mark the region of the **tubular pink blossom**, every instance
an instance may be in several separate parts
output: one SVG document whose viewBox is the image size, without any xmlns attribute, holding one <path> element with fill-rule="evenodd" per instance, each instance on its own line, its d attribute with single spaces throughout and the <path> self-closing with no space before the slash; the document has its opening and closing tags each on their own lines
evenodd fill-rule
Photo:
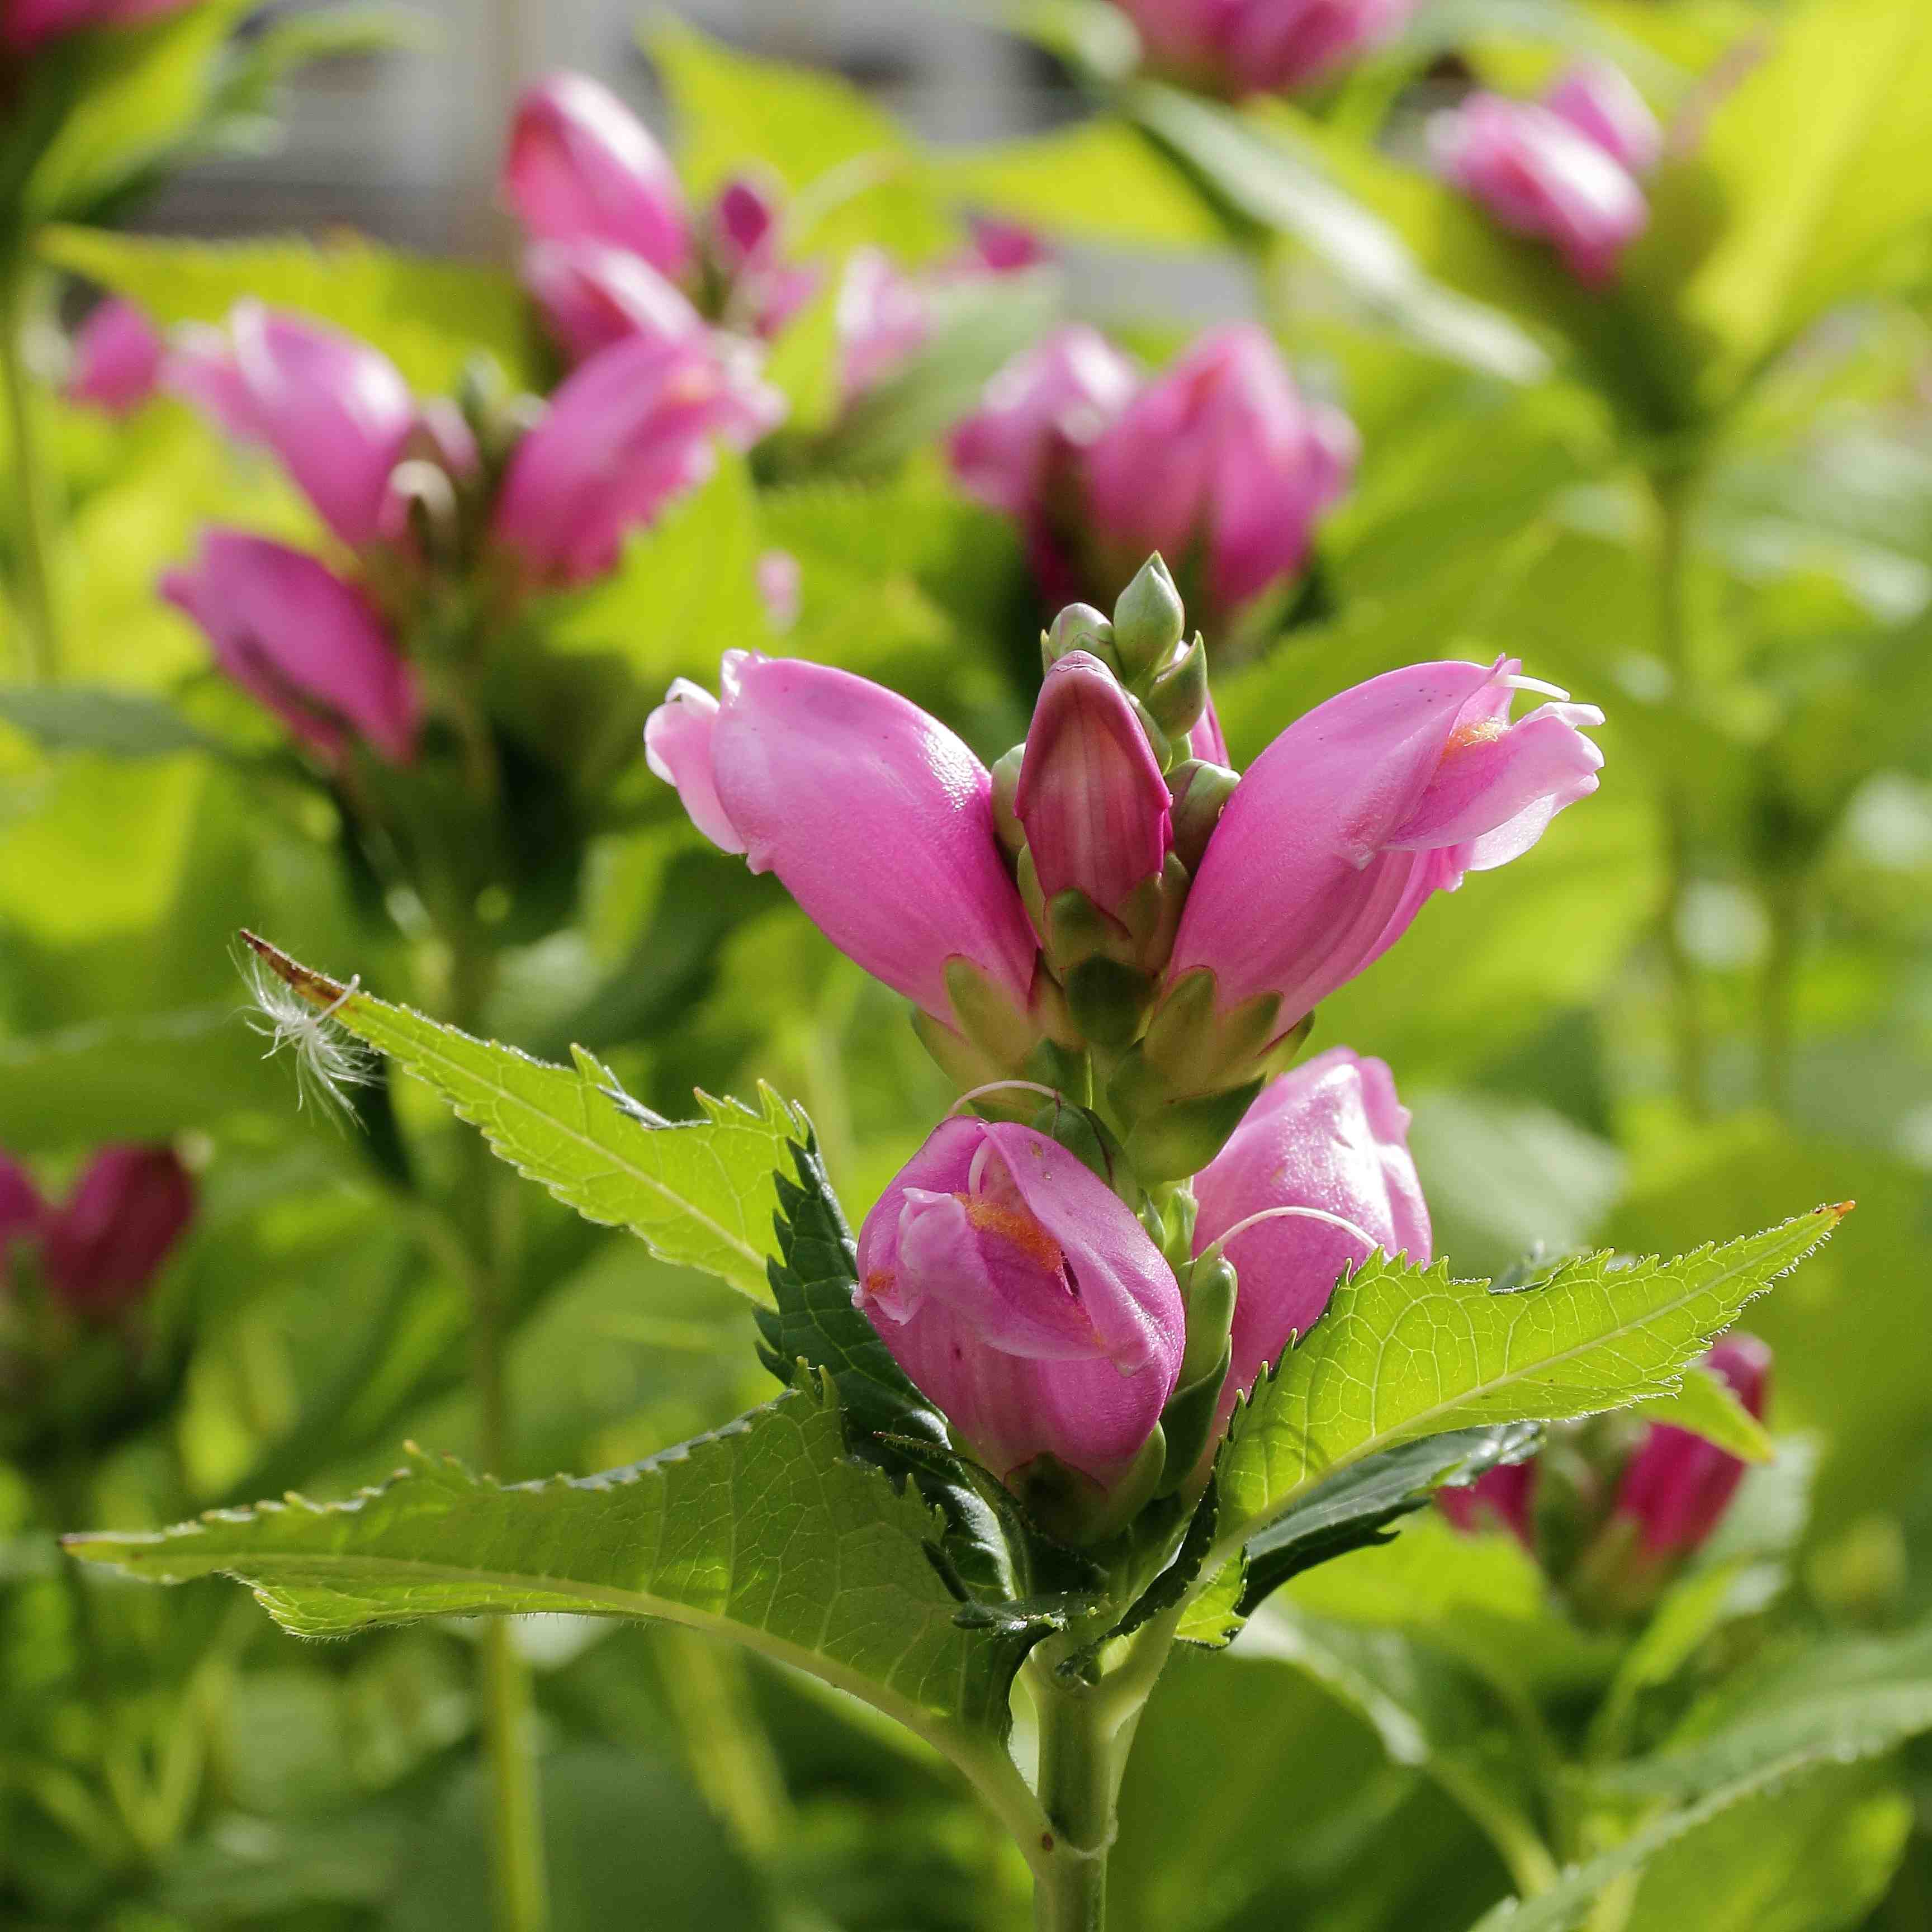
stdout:
<svg viewBox="0 0 1932 1932">
<path fill-rule="evenodd" d="M 231 314 L 226 336 L 208 328 L 187 332 L 164 362 L 163 382 L 172 392 L 205 409 L 231 436 L 270 447 L 334 535 L 354 548 L 380 536 L 390 478 L 418 419 L 417 407 L 400 374 L 380 351 L 338 332 L 244 301 Z"/>
<path fill-rule="evenodd" d="M 1536 1463 L 1534 1458 L 1520 1463 L 1501 1465 L 1486 1472 L 1472 1484 L 1442 1488 L 1436 1492 L 1435 1502 L 1457 1530 L 1474 1534 L 1495 1523 L 1508 1530 L 1526 1548 L 1533 1547 Z"/>
<path fill-rule="evenodd" d="M 1354 1224 L 1384 1251 L 1425 1264 L 1432 1257 L 1430 1219 L 1406 1139 L 1411 1117 L 1400 1102 L 1388 1065 L 1338 1046 L 1278 1078 L 1259 1095 L 1221 1152 L 1196 1178 L 1196 1256 L 1254 1216 L 1282 1206 L 1317 1209 Z M 1324 1310 L 1341 1276 L 1369 1258 L 1369 1243 L 1327 1222 L 1284 1215 L 1239 1232 L 1223 1250 L 1238 1274 L 1229 1374 L 1221 1396 L 1216 1433 L 1263 1367 L 1280 1358 L 1292 1335 L 1304 1336 Z"/>
<path fill-rule="evenodd" d="M 1096 535 L 1119 556 L 1137 562 L 1152 550 L 1177 560 L 1200 557 L 1208 598 L 1224 612 L 1240 607 L 1297 570 L 1306 557 L 1316 520 L 1342 495 L 1356 460 L 1357 437 L 1347 418 L 1326 405 L 1306 401 L 1267 332 L 1252 324 L 1235 324 L 1206 332 L 1170 369 L 1144 388 L 1089 450 L 1086 465 L 1090 516 Z"/>
<path fill-rule="evenodd" d="M 1590 140 L 1632 176 L 1642 177 L 1655 167 L 1661 157 L 1664 136 L 1661 127 L 1642 95 L 1622 69 L 1604 60 L 1586 60 L 1570 68 L 1544 97 L 1544 105 Z"/>
<path fill-rule="evenodd" d="M 76 334 L 68 393 L 72 400 L 94 406 L 116 416 L 127 414 L 148 400 L 158 386 L 164 352 L 162 338 L 137 304 L 111 296 L 97 304 Z"/>
<path fill-rule="evenodd" d="M 838 950 L 946 1024 L 955 1022 L 944 974 L 949 958 L 964 958 L 1024 1006 L 1030 997 L 1036 947 L 1018 892 L 1000 860 L 994 829 L 989 775 L 968 748 L 946 728 L 894 692 L 843 671 L 799 661 L 732 651 L 724 658 L 722 703 L 680 680 L 646 726 L 651 769 L 674 784 L 697 826 L 724 850 L 745 853 L 754 872 L 774 872 L 807 914 Z"/>
<path fill-rule="evenodd" d="M 298 736 L 329 758 L 338 758 L 351 736 L 362 737 L 392 762 L 406 763 L 413 756 L 418 704 L 410 673 L 376 610 L 362 593 L 306 554 L 250 533 L 219 529 L 205 531 L 196 565 L 170 572 L 162 581 L 162 594 L 201 626 L 209 638 L 218 665 L 230 678 L 283 718 Z"/>
<path fill-rule="evenodd" d="M 857 1304 L 868 1316 L 898 1364 L 991 1469 L 1004 1480 L 1046 1454 L 1108 1490 L 1126 1473 L 1151 1433 L 1178 1380 L 1185 1318 L 1173 1274 L 1130 1208 L 1070 1152 L 1028 1127 L 959 1118 L 942 1123 L 867 1216 L 859 1238 Z"/>
<path fill-rule="evenodd" d="M 1128 404 L 1136 382 L 1133 364 L 1094 329 L 1078 323 L 1058 328 L 1010 362 L 988 383 L 980 410 L 954 429 L 948 446 L 951 464 L 962 487 L 979 501 L 1028 521 L 1040 517 L 1076 454 L 1090 446 Z"/>
<path fill-rule="evenodd" d="M 584 74 L 561 72 L 526 89 L 519 100 L 512 127 L 502 182 L 503 197 L 532 238 L 552 242 L 601 242 L 632 253 L 675 280 L 692 267 L 691 237 L 682 192 L 669 159 L 642 122 L 608 89 Z"/>
<path fill-rule="evenodd" d="M 1173 978 L 1204 967 L 1216 974 L 1217 1006 L 1224 1011 L 1262 994 L 1278 995 L 1277 1037 L 1394 944 L 1432 892 L 1456 890 L 1467 872 L 1491 869 L 1528 849 L 1557 812 L 1596 789 L 1602 755 L 1582 732 L 1604 722 L 1595 707 L 1556 700 L 1509 722 L 1519 667 L 1500 659 L 1494 667 L 1447 661 L 1391 671 L 1336 696 L 1295 722 L 1264 752 L 1240 780 L 1209 841 L 1181 920 L 1171 970 Z"/>
<path fill-rule="evenodd" d="M 1648 208 L 1643 192 L 1630 172 L 1597 140 L 1550 107 L 1478 92 L 1456 108 L 1431 116 L 1427 133 L 1432 159 L 1443 176 L 1483 206 L 1499 224 L 1512 232 L 1553 244 L 1575 279 L 1588 287 L 1600 287 L 1614 279 L 1618 256 L 1648 225 Z"/>
<path fill-rule="evenodd" d="M 1405 23 L 1415 0 L 1118 0 L 1138 26 L 1149 59 L 1156 68 L 1191 83 L 1232 98 L 1300 87 L 1325 78 L 1351 60 L 1391 37 Z"/>
<path fill-rule="evenodd" d="M 1170 795 L 1157 761 L 1126 694 L 1106 664 L 1077 650 L 1063 656 L 1047 671 L 1028 734 L 1015 802 L 1042 893 L 1048 901 L 1063 891 L 1077 888 L 1102 913 L 1114 916 L 1133 888 L 1161 872 L 1171 840 Z"/>
<path fill-rule="evenodd" d="M 614 567 L 626 532 L 652 522 L 670 500 L 708 477 L 714 465 L 713 439 L 744 448 L 773 427 L 783 412 L 783 399 L 760 380 L 754 348 L 709 331 L 670 343 L 634 335 L 612 344 L 584 363 L 555 392 L 544 417 L 521 440 L 511 459 L 494 513 L 492 533 L 538 579 L 574 584 L 598 577 Z"/>
<path fill-rule="evenodd" d="M 0 45 L 22 53 L 46 40 L 88 28 L 134 26 L 178 10 L 190 0 L 9 0 L 0 13 Z"/>
<path fill-rule="evenodd" d="M 103 1149 L 89 1162 L 68 1200 L 47 1216 L 43 1240 L 43 1261 L 49 1288 L 56 1298 L 86 1319 L 110 1320 L 142 1299 L 194 1216 L 194 1193 L 192 1181 L 172 1149 L 164 1146 L 119 1145 Z"/>
<path fill-rule="evenodd" d="M 837 297 L 836 324 L 839 343 L 842 388 L 848 400 L 863 394 L 897 372 L 923 346 L 932 328 L 931 307 L 924 290 L 898 270 L 883 249 L 865 247 L 852 251 Z"/>
<path fill-rule="evenodd" d="M 602 242 L 577 241 L 535 243 L 525 254 L 523 278 L 543 311 L 551 331 L 572 364 L 582 363 L 614 343 L 638 336 L 668 346 L 706 335 L 706 325 L 686 296 L 639 256 Z"/>
<path fill-rule="evenodd" d="M 1642 1549 L 1652 1555 L 1685 1556 L 1698 1549 L 1714 1531 L 1726 1510 L 1745 1470 L 1742 1461 L 1698 1436 L 1670 1425 L 1653 1424 L 1624 1470 L 1617 1495 L 1616 1512 L 1640 1525 Z M 1768 1346 L 1754 1336 L 1735 1332 L 1720 1340 L 1705 1360 L 1705 1366 L 1722 1377 L 1752 1416 L 1762 1420 L 1767 1406 L 1772 1357 Z"/>
</svg>

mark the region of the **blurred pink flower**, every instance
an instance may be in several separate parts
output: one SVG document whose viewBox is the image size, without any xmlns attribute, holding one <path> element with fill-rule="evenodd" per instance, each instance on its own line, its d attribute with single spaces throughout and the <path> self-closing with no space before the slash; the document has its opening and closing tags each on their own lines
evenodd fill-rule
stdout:
<svg viewBox="0 0 1932 1932">
<path fill-rule="evenodd" d="M 76 334 L 67 392 L 71 400 L 97 407 L 116 416 L 128 413 L 148 400 L 158 386 L 164 354 L 164 340 L 142 310 L 133 302 L 110 296 L 96 304 Z"/>
<path fill-rule="evenodd" d="M 42 1245 L 43 1265 L 50 1292 L 59 1301 L 90 1322 L 110 1321 L 142 1299 L 192 1219 L 196 1201 L 192 1180 L 172 1149 L 166 1146 L 126 1144 L 105 1148 L 93 1156 L 67 1200 L 45 1217 Z"/>
<path fill-rule="evenodd" d="M 1136 23 L 1150 64 L 1188 83 L 1231 98 L 1300 88 L 1326 78 L 1359 56 L 1390 38 L 1406 23 L 1416 0 L 1118 0 Z"/>
</svg>

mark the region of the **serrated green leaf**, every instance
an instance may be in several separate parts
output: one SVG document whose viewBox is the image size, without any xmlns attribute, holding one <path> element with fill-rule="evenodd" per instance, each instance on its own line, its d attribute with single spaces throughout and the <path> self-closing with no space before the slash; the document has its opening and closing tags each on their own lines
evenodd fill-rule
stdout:
<svg viewBox="0 0 1932 1932">
<path fill-rule="evenodd" d="M 528 302 L 511 276 L 483 266 L 412 256 L 357 238 L 316 242 L 302 238 L 219 243 L 126 235 L 58 225 L 43 230 L 37 242 L 43 258 L 136 302 L 164 326 L 188 321 L 219 323 L 244 296 L 298 313 L 345 331 L 382 350 L 419 393 L 452 391 L 468 359 L 481 351 L 495 357 L 515 385 L 531 386 L 542 364 Z"/>
<path fill-rule="evenodd" d="M 755 156 L 760 167 L 776 174 L 790 194 L 788 242 L 794 253 L 836 254 L 862 242 L 876 242 L 914 266 L 943 254 L 955 238 L 918 145 L 890 116 L 842 77 L 743 55 L 665 16 L 652 26 L 646 40 L 677 111 L 680 171 L 694 195 L 709 196 Z"/>
<path fill-rule="evenodd" d="M 1731 382 L 1834 302 L 1922 272 L 1922 261 L 1888 262 L 1888 248 L 1932 220 L 1932 169 L 1926 165 L 1924 102 L 1932 88 L 1932 15 L 1919 0 L 1818 0 L 1784 14 L 1769 29 L 1772 51 L 1715 105 L 1697 148 L 1700 166 L 1715 177 L 1730 220 L 1685 292 L 1686 306 L 1730 351 L 1722 376 Z"/>
<path fill-rule="evenodd" d="M 34 221 L 80 214 L 154 164 L 190 134 L 210 101 L 222 44 L 253 0 L 201 0 L 200 4 L 150 23 L 82 37 L 58 56 L 76 62 L 72 105 L 28 181 L 26 201 Z"/>
<path fill-rule="evenodd" d="M 460 1118 L 479 1127 L 497 1154 L 594 1222 L 629 1228 L 663 1260 L 712 1273 L 758 1302 L 770 1298 L 765 1259 L 778 1202 L 774 1171 L 787 1157 L 787 1144 L 806 1132 L 804 1121 L 769 1088 L 760 1088 L 760 1111 L 699 1094 L 705 1118 L 692 1122 L 648 1124 L 626 1108 L 614 1077 L 590 1054 L 576 1048 L 574 1068 L 550 1065 L 348 988 L 251 941 L 296 990 L 338 1024 L 436 1089 Z"/>
<path fill-rule="evenodd" d="M 551 1612 L 670 1621 L 718 1633 L 851 1692 L 928 1738 L 951 1726 L 1004 1735 L 1008 1688 L 1024 1645 L 958 1627 L 958 1604 L 928 1556 L 941 1526 L 918 1496 L 848 1456 L 836 1402 L 828 1392 L 787 1395 L 716 1432 L 630 1467 L 591 1477 L 502 1486 L 448 1460 L 420 1456 L 388 1483 L 338 1504 L 290 1501 L 220 1512 L 158 1534 L 79 1537 L 69 1545 L 77 1556 L 151 1581 L 177 1582 L 220 1573 L 244 1582 L 284 1629 L 318 1637 L 444 1616 Z"/>
<path fill-rule="evenodd" d="M 1668 1425 L 1692 1432 L 1745 1461 L 1756 1463 L 1768 1462 L 1775 1455 L 1775 1444 L 1760 1422 L 1750 1414 L 1721 1376 L 1700 1364 L 1686 1372 L 1682 1387 L 1671 1396 L 1653 1398 L 1636 1406 L 1635 1412 L 1647 1421 Z"/>
<path fill-rule="evenodd" d="M 1724 1690 L 1694 1710 L 1673 1741 L 1658 1753 L 1600 1774 L 1600 1786 L 1621 1796 L 1689 1797 L 1756 1774 L 1765 1766 L 1797 1762 L 1850 1761 L 1878 1754 L 1932 1728 L 1932 1627 L 1922 1626 L 1902 1636 L 1836 1641 L 1803 1647 Z"/>
<path fill-rule="evenodd" d="M 1048 134 L 979 148 L 950 151 L 934 158 L 938 178 L 952 194 L 974 208 L 994 212 L 1052 235 L 1088 242 L 1141 248 L 1199 249 L 1226 245 L 1227 227 L 1133 127 L 1121 121 L 1098 116 Z"/>
<path fill-rule="evenodd" d="M 1622 1267 L 1607 1252 L 1563 1263 L 1541 1284 L 1498 1294 L 1485 1282 L 1454 1282 L 1444 1263 L 1424 1270 L 1380 1254 L 1336 1292 L 1324 1316 L 1239 1412 L 1217 1466 L 1223 1502 L 1222 1546 L 1230 1554 L 1334 1472 L 1401 1443 L 1443 1432 L 1508 1421 L 1546 1420 L 1586 1414 L 1673 1390 L 1684 1372 L 1748 1302 L 1826 1238 L 1845 1210 L 1826 1207 L 1759 1234 L 1668 1261 L 1652 1258 Z"/>
</svg>

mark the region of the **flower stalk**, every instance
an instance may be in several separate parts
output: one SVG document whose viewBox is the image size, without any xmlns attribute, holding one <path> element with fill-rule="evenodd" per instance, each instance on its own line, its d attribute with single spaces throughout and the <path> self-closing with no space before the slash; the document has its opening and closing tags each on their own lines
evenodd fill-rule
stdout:
<svg viewBox="0 0 1932 1932">
<path fill-rule="evenodd" d="M 27 370 L 26 353 L 27 266 L 17 252 L 0 254 L 0 386 L 10 431 L 10 454 L 17 510 L 16 542 L 19 573 L 15 606 L 25 642 L 24 656 L 28 674 L 38 682 L 54 683 L 60 674 L 60 650 L 52 587 L 51 557 L 56 518 L 52 488 L 36 432 L 36 401 Z"/>
</svg>

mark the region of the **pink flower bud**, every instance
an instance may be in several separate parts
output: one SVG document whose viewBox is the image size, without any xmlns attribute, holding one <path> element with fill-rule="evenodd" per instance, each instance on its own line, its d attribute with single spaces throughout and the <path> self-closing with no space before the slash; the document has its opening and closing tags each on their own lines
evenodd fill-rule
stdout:
<svg viewBox="0 0 1932 1932">
<path fill-rule="evenodd" d="M 1576 279 L 1588 287 L 1600 287 L 1612 280 L 1620 253 L 1647 226 L 1649 211 L 1642 191 L 1627 169 L 1592 136 L 1550 107 L 1478 92 L 1457 107 L 1431 116 L 1427 134 L 1432 156 L 1443 176 L 1482 205 L 1499 224 L 1512 232 L 1552 244 Z"/>
<path fill-rule="evenodd" d="M 1176 1383 L 1184 1346 L 1184 1312 L 1174 1274 L 1130 1208 L 1072 1153 L 1033 1129 L 962 1118 L 944 1121 L 893 1181 L 864 1222 L 859 1238 L 857 1305 L 867 1314 L 900 1365 L 993 1472 L 1007 1480 L 1040 1455 L 1050 1454 L 1106 1491 L 1125 1475 L 1150 1435 Z"/>
<path fill-rule="evenodd" d="M 0 45 L 22 53 L 46 40 L 88 28 L 135 26 L 179 10 L 190 0 L 8 0 L 0 12 Z"/>
<path fill-rule="evenodd" d="M 76 334 L 67 394 L 73 401 L 94 406 L 116 416 L 128 413 L 148 400 L 158 386 L 164 350 L 161 336 L 136 304 L 111 296 L 97 304 Z"/>
<path fill-rule="evenodd" d="M 540 580 L 576 584 L 598 577 L 614 567 L 626 532 L 652 522 L 670 500 L 706 478 L 714 466 L 713 439 L 744 448 L 772 428 L 783 414 L 783 399 L 761 380 L 755 349 L 711 332 L 670 342 L 633 335 L 601 350 L 557 388 L 542 421 L 522 439 L 510 460 L 494 513 L 492 532 L 497 542 L 518 554 L 530 574 Z"/>
<path fill-rule="evenodd" d="M 1013 274 L 1053 262 L 1054 253 L 1035 232 L 1017 223 L 990 217 L 974 216 L 969 223 L 972 241 L 964 262 L 968 270 L 994 274 Z"/>
<path fill-rule="evenodd" d="M 550 242 L 598 241 L 636 254 L 667 277 L 680 278 L 691 268 L 691 240 L 682 191 L 668 158 L 640 120 L 610 90 L 584 75 L 562 72 L 526 89 L 519 100 L 512 126 L 502 184 L 504 198 L 532 238 Z"/>
<path fill-rule="evenodd" d="M 734 326 L 747 328 L 765 341 L 773 339 L 817 290 L 820 272 L 812 267 L 786 263 L 781 254 L 781 229 L 778 205 L 761 186 L 748 178 L 737 176 L 723 185 L 712 206 L 706 242 L 712 272 L 723 288 L 724 316 Z"/>
<path fill-rule="evenodd" d="M 1472 1535 L 1493 1525 L 1505 1528 L 1526 1547 L 1533 1546 L 1534 1496 L 1537 1466 L 1533 1458 L 1520 1463 L 1500 1465 L 1485 1472 L 1472 1485 L 1442 1487 L 1436 1492 L 1435 1502 L 1458 1531 Z"/>
<path fill-rule="evenodd" d="M 1641 94 L 1621 69 L 1605 60 L 1586 60 L 1570 68 L 1544 97 L 1544 105 L 1590 140 L 1631 175 L 1641 177 L 1654 168 L 1661 156 L 1664 130 Z"/>
<path fill-rule="evenodd" d="M 1738 1459 L 1687 1430 L 1654 1424 L 1624 1469 L 1617 1495 L 1616 1512 L 1640 1526 L 1642 1550 L 1651 1555 L 1685 1556 L 1702 1546 L 1720 1522 L 1743 1476 L 1745 1465 Z M 1772 1352 L 1762 1340 L 1748 1334 L 1733 1332 L 1720 1340 L 1705 1359 L 1705 1366 L 1722 1377 L 1753 1417 L 1762 1420 L 1768 1401 Z"/>
<path fill-rule="evenodd" d="M 205 532 L 195 566 L 171 572 L 161 581 L 162 594 L 203 628 L 221 669 L 326 758 L 338 758 L 351 737 L 362 737 L 392 762 L 406 763 L 413 756 L 418 706 L 411 674 L 366 596 L 310 555 L 255 535 L 217 528 Z"/>
<path fill-rule="evenodd" d="M 1341 694 L 1302 717 L 1274 741 L 1244 775 L 1217 824 L 1192 885 L 1174 950 L 1172 978 L 1204 967 L 1215 973 L 1217 1011 L 1270 993 L 1280 1000 L 1274 1028 L 1277 1038 L 1395 943 L 1433 891 L 1456 890 L 1467 872 L 1489 870 L 1528 850 L 1557 812 L 1596 789 L 1602 755 L 1582 731 L 1604 722 L 1598 710 L 1556 699 L 1512 723 L 1508 714 L 1516 688 L 1552 689 L 1520 678 L 1514 659 L 1492 666 L 1447 661 L 1390 671 Z"/>
<path fill-rule="evenodd" d="M 336 331 L 244 301 L 231 313 L 226 334 L 206 328 L 187 330 L 163 364 L 163 383 L 172 392 L 202 408 L 236 439 L 270 448 L 336 536 L 354 548 L 380 536 L 390 478 L 418 418 L 417 406 L 398 370 L 380 351 Z"/>
<path fill-rule="evenodd" d="M 614 343 L 640 336 L 667 346 L 705 336 L 707 326 L 686 296 L 640 256 L 604 242 L 578 241 L 536 243 L 525 253 L 524 277 L 560 345 L 572 364 L 582 363 Z"/>
<path fill-rule="evenodd" d="M 724 657 L 722 702 L 681 680 L 647 722 L 645 741 L 651 770 L 674 785 L 698 828 L 724 850 L 744 853 L 754 872 L 774 872 L 806 914 L 838 950 L 945 1024 L 954 1019 L 944 974 L 949 959 L 963 958 L 998 983 L 1023 1008 L 1030 998 L 1036 946 L 1018 893 L 1002 862 L 994 836 L 989 775 L 970 749 L 946 728 L 894 692 L 841 670 L 734 650 Z"/>
<path fill-rule="evenodd" d="M 1026 740 L 1015 804 L 1044 898 L 1078 889 L 1101 911 L 1114 916 L 1132 890 L 1161 872 L 1171 840 L 1170 794 L 1145 733 L 1120 683 L 1106 664 L 1084 651 L 1069 652 L 1047 670 Z"/>
<path fill-rule="evenodd" d="M 1414 8 L 1414 0 L 1119 0 L 1138 26 L 1148 58 L 1154 65 L 1192 83 L 1233 98 L 1299 87 L 1320 80 L 1397 32 Z"/>
<path fill-rule="evenodd" d="M 1088 452 L 1085 469 L 1094 532 L 1130 571 L 1153 550 L 1176 560 L 1202 556 L 1207 599 L 1223 613 L 1238 608 L 1296 571 L 1306 557 L 1316 519 L 1341 496 L 1356 461 L 1357 437 L 1346 418 L 1327 405 L 1306 401 L 1267 332 L 1252 324 L 1236 324 L 1206 332 L 1170 369 L 1144 388 Z"/>
<path fill-rule="evenodd" d="M 1040 515 L 1076 454 L 1089 447 L 1128 404 L 1136 386 L 1133 364 L 1096 331 L 1078 323 L 1056 329 L 1006 365 L 987 385 L 980 409 L 954 429 L 949 446 L 952 466 L 962 488 L 982 502 L 1027 520 Z"/>
<path fill-rule="evenodd" d="M 882 249 L 862 247 L 850 255 L 836 302 L 836 325 L 839 344 L 842 388 L 848 400 L 866 393 L 897 372 L 923 346 L 932 326 L 930 307 L 926 292 L 909 278 L 902 274 Z"/>
<path fill-rule="evenodd" d="M 194 1210 L 194 1184 L 172 1150 L 164 1146 L 118 1145 L 101 1150 L 88 1163 L 66 1202 L 48 1216 L 43 1240 L 43 1262 L 50 1290 L 64 1305 L 89 1320 L 108 1321 L 140 1300 L 189 1223 Z"/>
<path fill-rule="evenodd" d="M 798 559 L 790 551 L 776 548 L 761 553 L 755 564 L 756 586 L 768 621 L 775 632 L 788 631 L 796 624 L 800 611 L 802 589 L 802 571 Z"/>
<path fill-rule="evenodd" d="M 1257 1098 L 1220 1153 L 1195 1178 L 1196 1256 L 1250 1218 L 1279 1208 L 1313 1209 L 1351 1224 L 1346 1228 L 1316 1218 L 1282 1214 L 1238 1232 L 1223 1251 L 1238 1274 L 1229 1372 L 1217 1418 L 1224 1424 L 1238 1394 L 1250 1389 L 1262 1368 L 1279 1358 L 1292 1336 L 1304 1336 L 1326 1308 L 1339 1280 L 1378 1249 L 1424 1264 L 1432 1258 L 1430 1220 L 1406 1138 L 1411 1116 L 1400 1102 L 1388 1065 L 1338 1046 L 1274 1080 Z"/>
</svg>

